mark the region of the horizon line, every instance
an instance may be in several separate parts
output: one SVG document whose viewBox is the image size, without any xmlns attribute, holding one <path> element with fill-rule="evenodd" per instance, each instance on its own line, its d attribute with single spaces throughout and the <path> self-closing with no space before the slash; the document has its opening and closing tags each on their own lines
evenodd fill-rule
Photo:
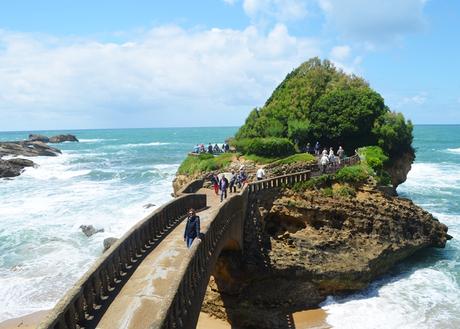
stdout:
<svg viewBox="0 0 460 329">
<path fill-rule="evenodd" d="M 75 131 L 98 130 L 128 130 L 133 129 L 131 130 L 140 129 L 182 129 L 205 128 L 237 128 L 242 126 L 235 126 L 232 125 L 228 126 L 179 126 L 157 127 L 125 127 L 103 128 L 62 128 L 56 129 L 20 130 L 1 130 L 0 133 L 15 133 L 15 132 L 19 133 L 24 132 L 24 133 L 31 132 L 57 131 Z M 460 125 L 460 123 L 421 123 L 417 124 L 413 123 L 414 126 L 456 126 Z"/>
</svg>

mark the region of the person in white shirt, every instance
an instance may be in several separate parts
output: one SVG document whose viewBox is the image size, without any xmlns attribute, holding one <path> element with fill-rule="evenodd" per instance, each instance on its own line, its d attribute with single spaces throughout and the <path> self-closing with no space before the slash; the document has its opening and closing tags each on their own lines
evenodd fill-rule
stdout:
<svg viewBox="0 0 460 329">
<path fill-rule="evenodd" d="M 321 172 L 322 174 L 326 173 L 326 169 L 329 162 L 329 159 L 327 155 L 325 154 L 323 154 L 320 160 L 321 170 Z"/>
<path fill-rule="evenodd" d="M 258 180 L 262 180 L 265 176 L 265 172 L 263 168 L 259 168 L 257 171 L 256 175 L 257 179 Z"/>
</svg>

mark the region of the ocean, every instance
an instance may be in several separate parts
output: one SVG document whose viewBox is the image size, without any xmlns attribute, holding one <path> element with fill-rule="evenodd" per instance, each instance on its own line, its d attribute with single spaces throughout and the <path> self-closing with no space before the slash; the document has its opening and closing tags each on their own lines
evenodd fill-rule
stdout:
<svg viewBox="0 0 460 329">
<path fill-rule="evenodd" d="M 56 145 L 64 153 L 57 157 L 37 157 L 31 159 L 40 165 L 37 169 L 29 168 L 20 176 L 11 180 L 0 180 L 0 321 L 51 308 L 62 295 L 89 267 L 102 252 L 103 239 L 111 236 L 119 237 L 135 223 L 153 210 L 143 208 L 148 202 L 158 206 L 172 198 L 172 180 L 181 162 L 196 143 L 222 143 L 224 139 L 234 134 L 237 128 L 170 128 L 166 129 L 139 129 L 44 131 L 39 133 L 51 136 L 62 133 L 73 133 L 80 139 L 80 143 L 65 143 Z M 376 280 L 368 289 L 346 297 L 329 297 L 321 306 L 328 313 L 327 323 L 334 328 L 460 328 L 460 177 L 460 126 L 416 126 L 414 144 L 417 150 L 417 157 L 406 182 L 398 188 L 399 195 L 410 198 L 449 226 L 449 233 L 454 237 L 444 249 L 431 249 L 420 252 L 392 269 L 390 273 Z M 0 141 L 26 139 L 28 132 L 0 132 Z M 81 231 L 79 226 L 89 224 L 105 230 L 88 238 Z"/>
</svg>

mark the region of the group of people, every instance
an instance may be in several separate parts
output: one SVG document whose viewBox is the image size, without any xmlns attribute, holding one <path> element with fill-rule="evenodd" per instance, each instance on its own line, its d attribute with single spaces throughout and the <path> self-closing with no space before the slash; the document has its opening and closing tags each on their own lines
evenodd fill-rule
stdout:
<svg viewBox="0 0 460 329">
<path fill-rule="evenodd" d="M 341 145 L 338 149 L 337 152 L 337 156 L 334 152 L 333 148 L 331 147 L 330 146 L 329 153 L 325 147 L 323 150 L 319 161 L 322 173 L 325 173 L 328 166 L 335 168 L 339 166 L 345 157 L 345 152 Z"/>
<path fill-rule="evenodd" d="M 223 173 L 220 178 L 216 173 L 210 175 L 210 180 L 216 195 L 219 195 L 219 190 L 220 192 L 221 202 L 227 198 L 227 190 L 230 190 L 230 193 L 236 193 L 237 185 L 240 190 L 247 182 L 248 177 L 242 165 L 237 175 L 232 169 L 230 180 Z"/>
<path fill-rule="evenodd" d="M 196 144 L 196 145 L 193 150 L 193 153 L 199 154 L 202 153 L 217 154 L 221 153 L 228 152 L 230 151 L 230 147 L 228 143 L 226 141 L 225 144 L 224 142 L 220 148 L 217 142 L 214 146 L 210 143 L 206 148 L 204 144 Z"/>
<path fill-rule="evenodd" d="M 240 190 L 247 183 L 248 177 L 245 171 L 244 166 L 241 166 L 238 173 L 232 170 L 230 180 L 223 173 L 220 178 L 216 173 L 210 175 L 209 178 L 211 182 L 216 195 L 219 195 L 220 190 L 220 199 L 222 203 L 227 197 L 227 191 L 230 190 L 230 193 L 236 193 L 237 185 Z M 184 233 L 184 240 L 189 249 L 192 245 L 193 241 L 197 238 L 200 239 L 200 217 L 196 215 L 195 209 L 191 208 L 188 213 L 187 220 Z"/>
</svg>

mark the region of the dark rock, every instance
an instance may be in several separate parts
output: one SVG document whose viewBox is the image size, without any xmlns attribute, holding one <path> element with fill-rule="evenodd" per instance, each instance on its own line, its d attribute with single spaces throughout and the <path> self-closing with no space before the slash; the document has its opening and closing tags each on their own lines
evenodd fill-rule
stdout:
<svg viewBox="0 0 460 329">
<path fill-rule="evenodd" d="M 81 225 L 80 228 L 84 234 L 88 237 L 89 237 L 95 234 L 100 232 L 104 232 L 104 229 L 95 229 L 93 225 Z"/>
<path fill-rule="evenodd" d="M 15 177 L 20 175 L 23 171 L 25 167 L 33 167 L 36 165 L 33 161 L 25 159 L 17 158 L 16 159 L 4 160 L 0 159 L 0 178 L 11 177 Z"/>
<path fill-rule="evenodd" d="M 79 141 L 76 137 L 76 136 L 69 134 L 65 134 L 67 135 L 60 135 L 54 136 L 49 138 L 49 142 L 52 143 L 59 143 L 68 141 L 73 142 L 79 142 Z"/>
<path fill-rule="evenodd" d="M 29 134 L 29 141 L 38 141 L 42 142 L 47 143 L 49 142 L 49 138 L 46 136 L 38 134 Z"/>
<path fill-rule="evenodd" d="M 51 147 L 44 143 L 39 141 L 19 141 L 17 142 L 0 142 L 0 158 L 7 155 L 18 156 L 56 156 L 62 152 L 59 149 Z"/>
<path fill-rule="evenodd" d="M 107 251 L 117 240 L 118 242 L 118 239 L 113 237 L 109 237 L 109 238 L 104 239 L 103 244 L 104 248 L 103 252 Z"/>
</svg>

